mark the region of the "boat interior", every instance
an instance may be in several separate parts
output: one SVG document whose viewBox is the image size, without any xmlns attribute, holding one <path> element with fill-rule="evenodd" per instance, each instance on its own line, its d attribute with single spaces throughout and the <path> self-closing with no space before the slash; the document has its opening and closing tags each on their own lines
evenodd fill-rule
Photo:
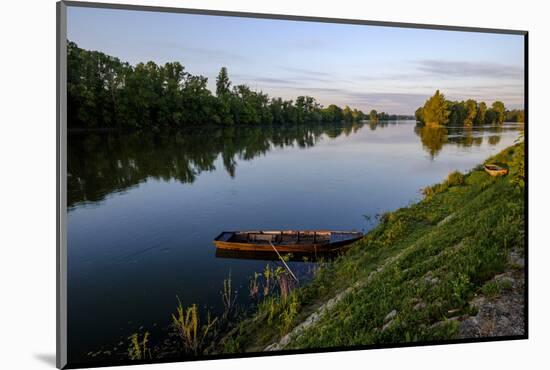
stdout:
<svg viewBox="0 0 550 370">
<path fill-rule="evenodd" d="M 337 242 L 342 241 L 356 237 L 355 233 L 345 232 L 317 231 L 253 231 L 249 232 L 224 232 L 215 240 L 236 243 L 245 243 L 264 244 L 285 245 L 308 244 L 326 244 L 332 242 Z"/>
</svg>

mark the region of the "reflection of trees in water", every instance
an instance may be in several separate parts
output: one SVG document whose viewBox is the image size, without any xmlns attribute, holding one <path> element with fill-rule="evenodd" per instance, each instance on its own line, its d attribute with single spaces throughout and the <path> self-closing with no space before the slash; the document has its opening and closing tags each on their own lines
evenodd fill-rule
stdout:
<svg viewBox="0 0 550 370">
<path fill-rule="evenodd" d="M 447 128 L 443 127 L 419 126 L 415 126 L 415 133 L 420 137 L 422 144 L 424 148 L 430 155 L 432 159 L 440 152 L 444 145 L 448 140 L 448 132 Z"/>
<path fill-rule="evenodd" d="M 403 120 L 404 121 L 396 120 L 379 120 L 377 121 L 369 121 L 368 123 L 370 130 L 374 131 L 378 128 L 384 128 L 390 125 L 395 125 L 406 122 L 410 122 L 411 121 Z"/>
<path fill-rule="evenodd" d="M 419 126 L 417 125 L 414 130 L 419 137 L 424 148 L 430 155 L 432 159 L 436 157 L 445 145 L 452 144 L 463 147 L 479 146 L 482 145 L 485 133 L 491 133 L 487 140 L 490 145 L 497 145 L 500 141 L 502 132 L 508 129 L 517 131 L 517 127 L 487 126 L 462 127 L 444 126 Z"/>
<path fill-rule="evenodd" d="M 235 177 L 238 160 L 250 160 L 266 153 L 274 147 L 293 147 L 306 148 L 314 146 L 323 135 L 333 138 L 355 132 L 363 126 L 359 122 L 339 125 L 306 125 L 251 127 L 207 128 L 203 127 L 185 130 L 161 132 L 119 132 L 71 133 L 68 138 L 68 206 L 71 207 L 80 202 L 95 202 L 101 200 L 110 193 L 123 190 L 145 181 L 149 177 L 166 181 L 174 179 L 184 183 L 192 183 L 201 173 L 215 170 L 215 160 L 220 157 L 225 169 L 231 177 Z"/>
<path fill-rule="evenodd" d="M 185 183 L 192 183 L 201 173 L 215 170 L 215 160 L 220 157 L 225 169 L 231 177 L 235 177 L 238 160 L 250 160 L 260 155 L 264 155 L 273 148 L 297 147 L 306 148 L 316 145 L 322 135 L 332 138 L 357 132 L 364 125 L 360 123 L 345 124 L 238 127 L 219 128 L 203 127 L 177 131 L 145 132 L 101 132 L 71 133 L 68 137 L 68 202 L 69 208 L 80 202 L 95 202 L 101 200 L 110 193 L 123 190 L 145 181 L 149 177 L 161 180 L 175 180 Z M 483 140 L 482 134 L 489 132 L 488 143 L 493 146 L 499 143 L 502 131 L 509 129 L 517 130 L 517 127 L 507 128 L 499 126 L 466 129 L 459 127 L 415 127 L 415 131 L 431 158 L 435 158 L 445 145 L 452 144 L 463 146 L 481 145 Z M 370 129 L 378 129 L 399 123 L 399 121 L 381 121 L 373 125 L 369 124 Z"/>
<path fill-rule="evenodd" d="M 488 137 L 488 143 L 492 145 L 495 145 L 499 143 L 501 139 L 501 136 L 499 135 L 492 135 Z"/>
</svg>

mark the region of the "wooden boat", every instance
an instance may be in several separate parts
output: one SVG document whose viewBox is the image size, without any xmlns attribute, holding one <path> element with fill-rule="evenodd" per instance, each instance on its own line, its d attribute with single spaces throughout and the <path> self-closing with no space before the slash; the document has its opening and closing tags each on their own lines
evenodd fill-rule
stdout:
<svg viewBox="0 0 550 370">
<path fill-rule="evenodd" d="M 239 251 L 263 251 L 283 253 L 312 253 L 333 251 L 355 242 L 363 237 L 363 233 L 354 231 L 330 231 L 326 230 L 306 231 L 280 230 L 282 231 L 225 231 L 219 234 L 214 240 L 215 246 L 220 249 Z"/>
<path fill-rule="evenodd" d="M 484 165 L 484 168 L 487 173 L 492 176 L 502 176 L 507 174 L 508 173 L 508 169 L 506 168 L 504 168 L 494 164 L 488 164 Z"/>
</svg>

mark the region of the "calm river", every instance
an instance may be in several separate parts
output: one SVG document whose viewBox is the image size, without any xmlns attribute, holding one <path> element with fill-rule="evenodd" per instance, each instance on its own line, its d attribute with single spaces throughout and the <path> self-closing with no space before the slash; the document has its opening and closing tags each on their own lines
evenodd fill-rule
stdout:
<svg viewBox="0 0 550 370">
<path fill-rule="evenodd" d="M 168 325 L 177 303 L 176 295 L 187 305 L 197 303 L 202 309 L 219 310 L 221 305 L 220 292 L 223 280 L 230 274 L 241 304 L 247 302 L 249 277 L 264 268 L 267 261 L 217 257 L 211 240 L 223 230 L 256 229 L 315 229 L 366 230 L 370 227 L 363 215 L 371 216 L 406 205 L 420 198 L 419 188 L 441 181 L 452 170 L 466 171 L 513 143 L 517 137 L 519 126 L 514 124 L 470 129 L 418 129 L 412 120 L 380 124 L 327 125 L 257 128 L 206 129 L 163 133 L 70 133 L 68 141 L 68 300 L 69 357 L 75 360 L 87 352 L 117 346 L 127 348 L 127 336 L 140 329 L 155 332 Z M 300 269 L 300 262 L 292 262 L 293 268 Z"/>
</svg>

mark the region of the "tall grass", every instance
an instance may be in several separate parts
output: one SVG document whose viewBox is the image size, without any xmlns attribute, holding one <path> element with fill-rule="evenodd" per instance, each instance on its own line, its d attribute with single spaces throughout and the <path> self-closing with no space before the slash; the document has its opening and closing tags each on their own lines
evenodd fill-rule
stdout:
<svg viewBox="0 0 550 370">
<path fill-rule="evenodd" d="M 259 273 L 255 272 L 254 271 L 254 276 L 249 285 L 249 294 L 250 298 L 255 299 L 257 299 L 259 294 L 259 283 L 258 278 L 260 275 Z"/>
<path fill-rule="evenodd" d="M 218 319 L 216 318 L 212 319 L 209 312 L 207 315 L 207 323 L 201 326 L 197 305 L 194 304 L 189 307 L 184 307 L 178 296 L 178 304 L 176 314 L 172 314 L 172 324 L 178 335 L 181 341 L 182 348 L 185 353 L 190 353 L 196 355 L 202 352 L 205 347 L 205 341 Z"/>
<path fill-rule="evenodd" d="M 226 280 L 224 278 L 223 285 L 223 289 L 221 295 L 222 295 L 222 299 L 224 310 L 222 317 L 224 320 L 228 320 L 232 316 L 235 311 L 235 305 L 237 297 L 236 293 L 232 289 L 232 285 L 231 272 Z"/>
<path fill-rule="evenodd" d="M 280 322 L 279 326 L 281 335 L 286 335 L 294 323 L 296 317 L 300 306 L 297 294 L 295 293 L 291 293 L 288 299 L 283 300 L 283 305 L 280 316 Z"/>
<path fill-rule="evenodd" d="M 140 341 L 138 332 L 133 334 L 128 338 L 130 341 L 130 345 L 128 351 L 128 357 L 132 360 L 144 360 L 148 358 L 151 359 L 151 353 L 148 347 L 149 337 L 149 332 L 145 332 L 141 341 Z"/>
</svg>

